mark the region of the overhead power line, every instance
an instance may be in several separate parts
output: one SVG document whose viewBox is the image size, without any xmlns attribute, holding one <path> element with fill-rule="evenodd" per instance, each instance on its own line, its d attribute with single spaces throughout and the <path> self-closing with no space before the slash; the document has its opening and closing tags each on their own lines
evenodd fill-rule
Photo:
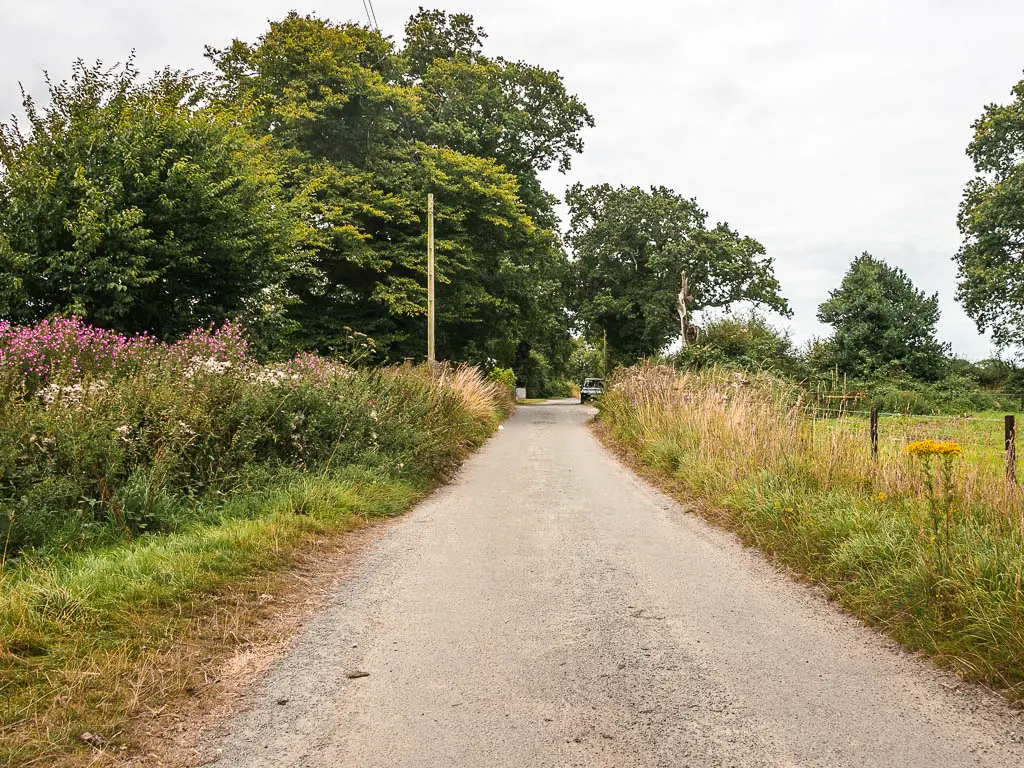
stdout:
<svg viewBox="0 0 1024 768">
<path fill-rule="evenodd" d="M 363 0 L 364 10 L 366 13 L 369 25 L 374 28 L 379 32 L 380 28 L 376 18 L 375 11 L 373 7 L 372 0 Z"/>
</svg>

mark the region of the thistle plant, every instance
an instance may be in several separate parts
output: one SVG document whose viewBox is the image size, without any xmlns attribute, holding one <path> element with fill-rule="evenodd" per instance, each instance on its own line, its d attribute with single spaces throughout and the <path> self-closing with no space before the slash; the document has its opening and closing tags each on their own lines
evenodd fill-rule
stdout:
<svg viewBox="0 0 1024 768">
<path fill-rule="evenodd" d="M 925 490 L 929 503 L 929 514 L 931 526 L 930 540 L 934 547 L 939 564 L 944 575 L 949 575 L 950 559 L 950 528 L 954 501 L 953 470 L 953 461 L 963 453 L 961 447 L 957 442 L 926 439 L 912 442 L 906 447 L 906 452 L 920 461 L 923 469 Z"/>
</svg>

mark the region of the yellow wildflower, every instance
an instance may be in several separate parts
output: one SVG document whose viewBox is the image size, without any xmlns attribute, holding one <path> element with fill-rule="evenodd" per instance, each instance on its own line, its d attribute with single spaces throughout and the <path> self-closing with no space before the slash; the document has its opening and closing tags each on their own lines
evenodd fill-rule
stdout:
<svg viewBox="0 0 1024 768">
<path fill-rule="evenodd" d="M 941 456 L 959 456 L 962 452 L 962 448 L 958 443 L 951 441 L 937 441 L 928 439 L 911 442 L 906 448 L 906 452 L 914 456 L 925 457 L 936 455 Z"/>
</svg>

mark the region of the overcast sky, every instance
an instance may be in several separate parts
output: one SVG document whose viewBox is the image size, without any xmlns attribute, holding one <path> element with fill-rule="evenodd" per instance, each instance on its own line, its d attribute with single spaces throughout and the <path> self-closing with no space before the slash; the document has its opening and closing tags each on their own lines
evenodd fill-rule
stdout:
<svg viewBox="0 0 1024 768">
<path fill-rule="evenodd" d="M 839 282 L 851 259 L 864 250 L 906 270 L 919 287 L 941 295 L 940 335 L 959 354 L 973 358 L 987 357 L 992 349 L 955 302 L 955 269 L 950 259 L 960 243 L 955 218 L 962 189 L 972 170 L 964 153 L 973 123 L 986 103 L 1008 101 L 1010 87 L 1024 76 L 1024 3 L 1019 0 L 634 0 L 450 0 L 445 10 L 470 12 L 489 34 L 486 52 L 558 69 L 595 116 L 597 127 L 586 133 L 586 149 L 567 176 L 549 175 L 548 186 L 560 196 L 570 182 L 663 185 L 697 199 L 711 215 L 760 240 L 774 259 L 782 286 L 796 313 L 788 325 L 798 341 L 827 332 L 815 319 L 816 307 Z M 143 72 L 161 67 L 204 68 L 203 45 L 224 46 L 234 37 L 252 41 L 290 8 L 337 20 L 366 20 L 362 0 L 300 3 L 296 0 L 34 0 L 0 0 L 0 116 L 20 111 L 19 81 L 31 92 L 41 93 L 43 69 L 63 79 L 73 59 L 122 61 L 133 47 Z M 376 16 L 384 32 L 399 37 L 405 20 L 421 2 L 375 1 Z"/>
</svg>

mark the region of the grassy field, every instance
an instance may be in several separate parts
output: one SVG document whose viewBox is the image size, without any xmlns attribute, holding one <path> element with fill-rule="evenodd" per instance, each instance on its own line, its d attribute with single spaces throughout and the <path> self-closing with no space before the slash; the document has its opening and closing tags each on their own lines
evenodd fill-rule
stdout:
<svg viewBox="0 0 1024 768">
<path fill-rule="evenodd" d="M 489 436 L 512 407 L 512 390 L 471 368 L 442 366 L 354 370 L 339 362 L 303 355 L 285 363 L 264 366 L 250 357 L 238 328 L 199 332 L 176 344 L 164 345 L 145 338 L 127 339 L 72 321 L 48 321 L 32 328 L 0 328 L 0 766 L 75 766 L 110 760 L 137 747 L 140 724 L 189 697 L 216 659 L 260 634 L 261 606 L 275 598 L 289 568 L 364 523 L 401 513 L 450 474 L 464 457 Z"/>
<path fill-rule="evenodd" d="M 826 587 L 845 607 L 904 643 L 956 668 L 963 676 L 1002 688 L 1012 700 L 1024 700 L 1024 510 L 1020 488 L 1005 483 L 1001 458 L 1002 423 L 988 414 L 954 420 L 916 417 L 881 419 L 879 460 L 871 460 L 867 420 L 857 416 L 811 418 L 796 388 L 767 377 L 743 377 L 722 373 L 685 374 L 663 367 L 639 367 L 619 373 L 603 398 L 600 418 L 613 441 L 654 473 L 665 486 L 714 521 L 729 528 L 795 572 Z M 910 455 L 906 446 L 923 439 L 962 440 L 961 454 Z"/>
<path fill-rule="evenodd" d="M 883 462 L 900 459 L 909 443 L 917 440 L 928 439 L 957 442 L 963 449 L 963 461 L 969 465 L 984 465 L 985 469 L 1001 476 L 1005 476 L 1006 461 L 1004 415 L 1015 415 L 1017 429 L 1024 427 L 1024 414 L 1017 412 L 982 412 L 954 416 L 927 416 L 881 413 L 878 420 L 879 454 Z M 815 411 L 809 414 L 811 424 L 819 430 L 817 437 L 826 445 L 833 435 L 839 435 L 855 444 L 859 443 L 870 452 L 870 430 L 869 411 Z M 1024 469 L 1024 456 L 1017 454 L 1015 458 L 1018 471 Z M 1020 451 L 1024 454 L 1024 437 Z"/>
</svg>

